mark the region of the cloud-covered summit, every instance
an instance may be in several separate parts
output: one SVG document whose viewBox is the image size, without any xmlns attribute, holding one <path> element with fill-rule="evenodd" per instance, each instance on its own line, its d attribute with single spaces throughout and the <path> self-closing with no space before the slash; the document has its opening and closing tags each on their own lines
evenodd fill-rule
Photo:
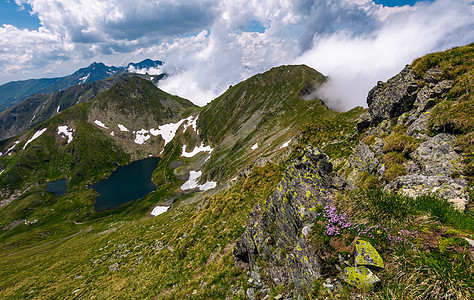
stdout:
<svg viewBox="0 0 474 300">
<path fill-rule="evenodd" d="M 321 95 L 332 99 L 332 105 L 344 108 L 365 104 L 366 93 L 377 80 L 384 80 L 398 72 L 407 63 L 425 53 L 468 43 L 474 40 L 473 4 L 471 0 L 442 0 L 418 2 L 413 6 L 387 7 L 369 0 L 245 0 L 241 1 L 225 0 L 120 0 L 108 1 L 86 0 L 14 0 L 19 5 L 28 4 L 34 14 L 39 18 L 41 25 L 38 30 L 21 29 L 5 24 L 0 29 L 0 63 L 3 73 L 0 77 L 0 83 L 12 80 L 66 74 L 93 61 L 102 61 L 107 64 L 120 65 L 128 61 L 149 58 L 165 61 L 164 70 L 171 75 L 161 86 L 168 91 L 190 99 L 202 105 L 224 91 L 229 85 L 280 64 L 304 63 L 330 76 L 332 80 Z"/>
</svg>

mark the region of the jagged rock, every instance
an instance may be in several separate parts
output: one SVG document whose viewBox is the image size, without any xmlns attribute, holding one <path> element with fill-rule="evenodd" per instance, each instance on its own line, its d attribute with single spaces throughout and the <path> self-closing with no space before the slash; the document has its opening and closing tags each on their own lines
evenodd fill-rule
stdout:
<svg viewBox="0 0 474 300">
<path fill-rule="evenodd" d="M 460 155 L 455 152 L 453 147 L 456 140 L 456 136 L 444 133 L 441 133 L 425 142 L 421 143 L 415 151 L 411 155 L 415 163 L 416 163 L 420 166 L 423 175 L 444 176 L 450 176 L 454 173 L 462 173 L 462 159 Z"/>
<path fill-rule="evenodd" d="M 411 109 L 416 99 L 416 93 L 418 89 L 415 78 L 409 66 L 406 66 L 399 74 L 389 79 L 386 83 L 382 82 L 378 82 L 377 86 L 370 91 L 367 98 L 367 103 L 369 107 L 369 111 L 372 120 L 372 124 L 376 125 L 382 121 L 399 116 Z"/>
<path fill-rule="evenodd" d="M 361 240 L 357 240 L 356 243 L 354 256 L 355 258 L 355 266 L 371 266 L 379 268 L 384 268 L 383 261 L 379 254 L 373 246 L 368 242 Z"/>
<path fill-rule="evenodd" d="M 344 270 L 344 275 L 343 277 L 346 283 L 364 291 L 369 291 L 373 289 L 374 285 L 380 281 L 380 279 L 367 268 L 363 266 L 357 267 L 346 267 Z"/>
<path fill-rule="evenodd" d="M 441 70 L 432 68 L 434 69 L 430 69 L 425 72 L 424 80 L 429 83 L 434 83 L 438 82 L 442 79 L 443 75 L 443 73 Z"/>
<path fill-rule="evenodd" d="M 319 205 L 326 205 L 332 202 L 331 198 L 336 188 L 345 188 L 345 183 L 334 173 L 331 163 L 326 155 L 316 148 L 308 146 L 301 157 L 297 159 L 287 168 L 284 176 L 274 192 L 263 205 L 256 205 L 248 218 L 245 232 L 238 240 L 234 249 L 233 254 L 237 263 L 242 263 L 252 270 L 258 270 L 257 257 L 259 256 L 268 258 L 266 267 L 258 269 L 263 277 L 270 278 L 276 284 L 293 284 L 298 292 L 305 288 L 312 287 L 315 278 L 320 277 L 320 263 L 315 251 L 302 234 L 303 227 L 307 224 L 313 223 L 317 215 L 315 207 Z"/>
<path fill-rule="evenodd" d="M 358 132 L 362 132 L 365 129 L 369 127 L 370 127 L 371 121 L 372 121 L 371 118 L 370 114 L 367 112 L 366 112 L 362 114 L 357 121 L 356 126 Z"/>
</svg>

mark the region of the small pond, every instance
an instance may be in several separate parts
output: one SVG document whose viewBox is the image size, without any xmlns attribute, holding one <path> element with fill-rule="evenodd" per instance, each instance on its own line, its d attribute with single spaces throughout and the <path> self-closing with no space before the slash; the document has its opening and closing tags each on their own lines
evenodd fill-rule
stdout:
<svg viewBox="0 0 474 300">
<path fill-rule="evenodd" d="M 121 167 L 113 172 L 110 177 L 90 186 L 92 188 L 96 190 L 99 194 L 95 202 L 95 210 L 98 212 L 116 208 L 125 203 L 139 199 L 145 196 L 149 193 L 156 190 L 156 187 L 151 180 L 153 172 L 157 167 L 160 160 L 160 158 L 154 157 L 149 158 L 133 162 L 131 164 Z"/>
<path fill-rule="evenodd" d="M 48 192 L 53 192 L 57 195 L 62 196 L 66 194 L 67 190 L 68 179 L 65 178 L 63 179 L 58 180 L 48 183 L 46 189 L 44 189 Z"/>
</svg>

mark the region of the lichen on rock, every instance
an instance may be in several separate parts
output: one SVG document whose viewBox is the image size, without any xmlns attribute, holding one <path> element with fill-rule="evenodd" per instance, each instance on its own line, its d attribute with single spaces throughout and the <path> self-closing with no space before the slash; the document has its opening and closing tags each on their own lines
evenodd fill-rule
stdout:
<svg viewBox="0 0 474 300">
<path fill-rule="evenodd" d="M 233 252 L 236 262 L 251 270 L 258 268 L 258 258 L 265 258 L 267 267 L 260 269 L 261 273 L 277 285 L 294 285 L 297 291 L 312 287 L 314 280 L 320 276 L 320 262 L 315 250 L 304 237 L 303 228 L 313 223 L 317 216 L 315 206 L 331 204 L 335 190 L 345 188 L 345 182 L 336 175 L 328 157 L 318 149 L 310 145 L 304 149 L 302 156 L 298 158 L 287 168 L 284 176 L 272 195 L 267 199 L 264 205 L 256 205 L 248 218 L 245 232 L 238 240 Z"/>
<path fill-rule="evenodd" d="M 346 283 L 364 291 L 371 291 L 376 283 L 380 282 L 380 279 L 371 271 L 367 268 L 363 266 L 357 267 L 347 267 L 344 269 L 344 273 L 343 277 Z"/>
<path fill-rule="evenodd" d="M 374 247 L 368 242 L 361 240 L 357 240 L 356 243 L 354 256 L 355 258 L 355 262 L 356 266 L 370 266 L 380 268 L 384 268 L 384 264 L 381 257 Z"/>
</svg>

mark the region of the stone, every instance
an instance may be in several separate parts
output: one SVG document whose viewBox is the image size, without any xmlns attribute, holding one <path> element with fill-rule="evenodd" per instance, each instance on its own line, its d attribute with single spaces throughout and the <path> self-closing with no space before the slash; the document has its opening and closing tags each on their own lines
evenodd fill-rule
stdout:
<svg viewBox="0 0 474 300">
<path fill-rule="evenodd" d="M 363 266 L 357 267 L 347 267 L 344 269 L 344 273 L 343 277 L 346 283 L 364 291 L 371 291 L 376 283 L 380 282 L 379 278 L 367 268 Z"/>
<path fill-rule="evenodd" d="M 461 178 L 456 178 L 454 179 L 450 177 L 442 175 L 436 176 L 430 176 L 415 174 L 396 177 L 393 181 L 385 185 L 383 189 L 390 191 L 398 192 L 406 196 L 412 197 L 416 197 L 427 194 L 433 194 L 439 197 L 447 199 L 450 202 L 454 203 L 457 208 L 461 210 L 464 210 L 469 201 L 469 196 L 466 190 L 467 186 L 466 180 Z"/>
<path fill-rule="evenodd" d="M 400 73 L 389 79 L 386 83 L 382 82 L 378 82 L 376 86 L 368 93 L 367 102 L 369 109 L 369 113 L 371 117 L 373 126 L 385 120 L 396 117 L 397 117 L 410 110 L 411 110 L 416 99 L 418 87 L 414 75 L 411 70 L 411 67 L 406 66 Z"/>
<path fill-rule="evenodd" d="M 355 266 L 371 266 L 379 268 L 384 268 L 383 260 L 379 254 L 373 246 L 368 242 L 361 240 L 357 240 L 355 244 Z"/>
<path fill-rule="evenodd" d="M 250 274 L 258 270 L 257 259 L 265 259 L 266 265 L 261 275 L 272 279 L 274 285 L 293 284 L 297 293 L 313 286 L 316 278 L 320 278 L 320 260 L 314 248 L 302 233 L 304 227 L 310 224 L 314 224 L 318 214 L 315 208 L 321 205 L 325 206 L 332 203 L 332 199 L 336 190 L 346 188 L 345 182 L 334 172 L 331 162 L 327 156 L 318 149 L 310 145 L 304 149 L 302 154 L 288 166 L 282 179 L 271 196 L 266 199 L 265 203 L 257 204 L 250 213 L 247 219 L 245 232 L 237 241 L 233 253 L 235 262 L 250 270 Z"/>
<path fill-rule="evenodd" d="M 440 133 L 427 141 L 420 144 L 416 150 L 410 155 L 414 162 L 418 164 L 421 168 L 421 174 L 431 176 L 429 175 L 438 176 L 440 175 L 449 176 L 454 173 L 462 173 L 462 159 L 460 155 L 454 151 L 453 147 L 456 140 L 454 135 L 444 133 Z"/>
</svg>

